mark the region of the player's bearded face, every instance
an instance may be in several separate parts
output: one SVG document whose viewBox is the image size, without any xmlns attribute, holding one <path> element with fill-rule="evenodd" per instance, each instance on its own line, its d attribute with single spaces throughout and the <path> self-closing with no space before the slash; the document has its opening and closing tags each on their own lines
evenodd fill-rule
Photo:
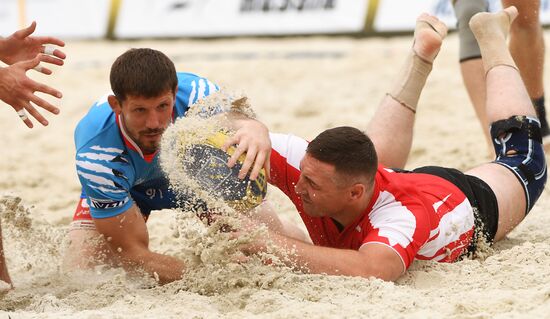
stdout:
<svg viewBox="0 0 550 319">
<path fill-rule="evenodd" d="M 128 96 L 125 100 L 121 109 L 121 113 L 124 127 L 127 133 L 140 148 L 144 154 L 151 154 L 158 150 L 162 135 L 172 120 L 172 115 L 175 98 L 173 91 L 168 91 L 156 97 L 151 98 L 147 98 L 136 96 Z"/>
</svg>

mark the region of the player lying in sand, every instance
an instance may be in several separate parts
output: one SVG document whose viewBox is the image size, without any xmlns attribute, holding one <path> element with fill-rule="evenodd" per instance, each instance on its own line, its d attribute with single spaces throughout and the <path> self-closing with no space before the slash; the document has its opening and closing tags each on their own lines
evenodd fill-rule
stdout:
<svg viewBox="0 0 550 319">
<path fill-rule="evenodd" d="M 416 259 L 453 262 L 468 254 L 474 253 L 479 240 L 485 239 L 490 243 L 501 239 L 523 220 L 543 191 L 546 180 L 546 164 L 541 142 L 540 124 L 517 68 L 505 43 L 510 25 L 518 13 L 514 6 L 495 14 L 481 13 L 471 19 L 470 24 L 481 49 L 486 76 L 487 94 L 487 116 L 492 124 L 490 132 L 496 155 L 494 162 L 482 164 L 463 173 L 455 169 L 431 166 L 408 171 L 402 170 L 411 147 L 412 131 L 418 99 L 447 30 L 445 25 L 435 17 L 424 14 L 417 19 L 413 48 L 397 81 L 383 101 L 370 123 L 365 134 L 355 128 L 341 127 L 326 130 L 309 143 L 302 139 L 291 135 L 272 134 L 271 183 L 280 188 L 295 204 L 313 241 L 312 245 L 270 229 L 268 236 L 241 247 L 242 253 L 253 254 L 265 250 L 270 240 L 282 249 L 280 254 L 288 254 L 289 264 L 312 273 L 369 277 L 393 280 L 399 278 Z"/>
</svg>

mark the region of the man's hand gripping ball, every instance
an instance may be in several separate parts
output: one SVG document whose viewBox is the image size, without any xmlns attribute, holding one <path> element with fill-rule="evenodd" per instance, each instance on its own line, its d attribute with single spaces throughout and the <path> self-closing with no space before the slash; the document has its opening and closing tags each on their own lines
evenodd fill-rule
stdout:
<svg viewBox="0 0 550 319">
<path fill-rule="evenodd" d="M 228 160 L 235 151 L 235 146 L 230 147 L 225 153 L 221 148 L 228 137 L 225 132 L 219 132 L 210 136 L 203 143 L 189 145 L 186 149 L 185 157 L 187 160 L 185 163 L 185 168 L 189 176 L 195 179 L 202 188 L 214 196 L 220 197 L 228 204 L 232 207 L 240 211 L 247 211 L 257 206 L 262 202 L 266 195 L 267 187 L 266 174 L 263 168 L 255 181 L 249 179 L 249 174 L 243 179 L 238 178 L 239 172 L 246 157 L 246 154 L 241 155 L 235 165 L 230 169 L 227 164 Z"/>
</svg>

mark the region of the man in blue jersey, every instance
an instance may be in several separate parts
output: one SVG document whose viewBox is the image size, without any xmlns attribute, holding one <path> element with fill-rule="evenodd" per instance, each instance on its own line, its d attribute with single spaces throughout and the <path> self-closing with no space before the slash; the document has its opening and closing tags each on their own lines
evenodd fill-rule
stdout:
<svg viewBox="0 0 550 319">
<path fill-rule="evenodd" d="M 147 217 L 152 210 L 175 207 L 175 197 L 168 187 L 168 182 L 159 165 L 158 153 L 161 137 L 166 128 L 177 118 L 182 116 L 195 102 L 217 90 L 216 85 L 204 78 L 188 73 L 177 73 L 171 60 L 161 52 L 150 49 L 131 49 L 120 56 L 113 64 L 110 75 L 112 94 L 94 104 L 88 113 L 80 122 L 75 130 L 76 158 L 77 173 L 82 186 L 82 195 L 73 219 L 69 235 L 71 242 L 67 253 L 66 266 L 87 268 L 98 263 L 118 263 L 128 271 L 143 270 L 164 283 L 180 279 L 185 267 L 183 262 L 173 257 L 152 252 L 148 249 Z M 228 163 L 231 167 L 243 152 L 247 153 L 239 177 L 244 178 L 251 168 L 250 178 L 255 179 L 269 156 L 271 147 L 267 128 L 262 124 L 239 113 L 234 114 L 229 111 L 228 115 L 237 134 L 228 140 L 224 148 L 234 144 L 240 145 Z"/>
</svg>

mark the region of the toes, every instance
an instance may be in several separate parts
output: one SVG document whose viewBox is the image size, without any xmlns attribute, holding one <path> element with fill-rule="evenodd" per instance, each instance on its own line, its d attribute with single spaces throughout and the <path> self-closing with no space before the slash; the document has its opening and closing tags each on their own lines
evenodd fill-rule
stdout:
<svg viewBox="0 0 550 319">
<path fill-rule="evenodd" d="M 505 8 L 503 11 L 508 15 L 510 22 L 514 21 L 514 20 L 518 15 L 518 11 L 516 7 L 515 6 L 512 6 Z"/>
<path fill-rule="evenodd" d="M 435 17 L 430 15 L 426 13 L 424 13 L 419 16 L 417 20 L 417 24 L 420 28 L 424 27 L 421 25 L 427 26 L 433 30 L 437 33 L 443 38 L 446 36 L 447 32 L 447 28 L 445 24 Z"/>
</svg>

